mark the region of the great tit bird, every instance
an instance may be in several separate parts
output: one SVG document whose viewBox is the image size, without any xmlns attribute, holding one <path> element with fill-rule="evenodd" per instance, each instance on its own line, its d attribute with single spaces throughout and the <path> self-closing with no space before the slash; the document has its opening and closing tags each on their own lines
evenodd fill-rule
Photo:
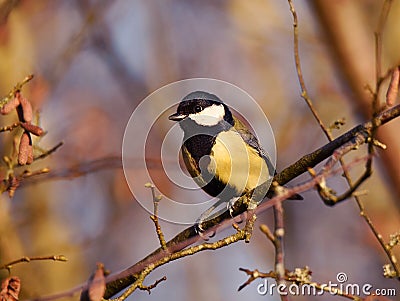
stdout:
<svg viewBox="0 0 400 301">
<path fill-rule="evenodd" d="M 178 121 L 184 133 L 183 143 L 181 151 L 186 168 L 196 183 L 208 194 L 219 199 L 218 204 L 226 202 L 250 192 L 261 185 L 266 188 L 258 202 L 265 196 L 275 173 L 275 169 L 268 155 L 261 147 L 257 139 L 243 123 L 233 115 L 227 105 L 216 95 L 201 91 L 195 91 L 184 97 L 177 108 L 177 112 L 168 117 L 171 121 Z M 201 216 L 199 224 L 217 207 L 213 206 Z"/>
</svg>

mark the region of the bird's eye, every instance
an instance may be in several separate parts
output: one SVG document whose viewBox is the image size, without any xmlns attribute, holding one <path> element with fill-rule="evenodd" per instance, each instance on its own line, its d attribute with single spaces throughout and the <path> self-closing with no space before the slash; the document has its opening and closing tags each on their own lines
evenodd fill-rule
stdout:
<svg viewBox="0 0 400 301">
<path fill-rule="evenodd" d="M 202 106 L 198 105 L 196 105 L 194 109 L 196 113 L 198 113 L 202 111 Z"/>
</svg>

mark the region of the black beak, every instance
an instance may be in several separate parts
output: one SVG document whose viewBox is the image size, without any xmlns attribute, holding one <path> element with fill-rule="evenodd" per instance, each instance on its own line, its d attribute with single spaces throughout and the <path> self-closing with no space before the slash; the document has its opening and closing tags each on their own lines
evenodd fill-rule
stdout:
<svg viewBox="0 0 400 301">
<path fill-rule="evenodd" d="M 169 116 L 169 120 L 176 121 L 181 121 L 187 117 L 187 115 L 179 114 L 180 113 L 175 113 Z"/>
</svg>

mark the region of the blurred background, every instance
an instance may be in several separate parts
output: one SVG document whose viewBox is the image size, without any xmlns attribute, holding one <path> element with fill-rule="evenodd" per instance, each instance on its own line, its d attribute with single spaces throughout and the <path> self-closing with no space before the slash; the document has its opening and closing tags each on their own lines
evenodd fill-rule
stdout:
<svg viewBox="0 0 400 301">
<path fill-rule="evenodd" d="M 247 91 L 262 107 L 274 130 L 278 154 L 278 171 L 327 142 L 301 97 L 293 57 L 292 17 L 286 1 L 197 0 L 193 1 L 171 0 L 98 1 L 2 0 L 0 4 L 0 94 L 4 95 L 29 73 L 36 76 L 22 91 L 40 114 L 40 124 L 49 133 L 34 144 L 47 150 L 62 140 L 66 144 L 50 157 L 29 167 L 32 171 L 47 166 L 53 171 L 50 175 L 22 184 L 12 200 L 4 193 L 0 198 L 0 265 L 23 256 L 66 255 L 69 262 L 34 262 L 16 265 L 11 272 L 22 280 L 21 300 L 63 291 L 86 281 L 99 261 L 114 273 L 136 262 L 159 246 L 150 216 L 133 198 L 124 178 L 120 160 L 123 134 L 131 113 L 148 94 L 171 82 L 191 77 L 210 77 L 230 82 Z M 300 52 L 305 80 L 316 108 L 326 125 L 344 117 L 347 124 L 332 133 L 337 136 L 368 118 L 369 98 L 365 85 L 375 86 L 374 35 L 383 1 L 295 1 L 300 27 Z M 331 208 L 325 206 L 313 190 L 303 194 L 305 201 L 286 202 L 286 230 L 285 245 L 287 269 L 309 266 L 315 281 L 336 283 L 336 273 L 343 272 L 348 275 L 348 283 L 370 283 L 375 288 L 395 288 L 400 295 L 400 283 L 382 277 L 382 266 L 387 263 L 387 258 L 363 220 L 354 201 L 350 200 Z M 229 247 L 183 259 L 158 269 L 145 280 L 147 286 L 165 275 L 169 278 L 149 294 L 142 291 L 135 292 L 129 300 L 244 300 L 279 300 L 278 296 L 258 296 L 256 281 L 239 293 L 236 289 L 248 278 L 238 267 L 268 271 L 274 268 L 274 250 L 271 243 L 256 229 L 250 244 L 238 243 Z M 399 119 L 380 129 L 380 140 L 389 147 L 376 158 L 373 175 L 360 189 L 368 189 L 368 195 L 362 197 L 368 213 L 385 240 L 400 229 L 400 142 L 398 135 Z M 400 3 L 394 0 L 384 36 L 383 73 L 400 62 Z M 163 174 L 160 158 L 160 138 L 149 140 L 149 158 L 153 175 Z M 13 133 L 0 134 L 2 156 L 11 154 Z M 164 222 L 161 226 L 168 240 L 184 227 Z M 339 193 L 347 188 L 343 179 L 338 177 L 328 182 Z M 166 195 L 174 188 L 168 181 L 159 181 L 156 186 Z M 272 226 L 272 213 L 266 212 L 258 217 L 257 226 L 262 222 Z M 322 297 L 296 296 L 296 300 L 333 300 L 330 295 Z M 11 124 L 16 116 L 1 117 L 1 125 Z M 349 155 L 347 161 L 366 154 L 362 147 L 359 152 Z M 150 180 L 138 172 L 137 181 L 144 184 Z M 362 166 L 351 171 L 354 178 L 362 172 Z M 204 198 L 204 193 L 197 190 L 192 197 Z M 307 174 L 290 184 L 307 180 Z M 5 176 L 6 167 L 3 163 L 0 176 Z M 1 271 L 2 279 L 9 274 Z"/>
</svg>

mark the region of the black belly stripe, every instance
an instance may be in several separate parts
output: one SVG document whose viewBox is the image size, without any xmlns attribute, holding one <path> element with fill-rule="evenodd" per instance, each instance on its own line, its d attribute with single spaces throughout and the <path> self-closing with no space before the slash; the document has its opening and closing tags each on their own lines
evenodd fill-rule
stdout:
<svg viewBox="0 0 400 301">
<path fill-rule="evenodd" d="M 189 138 L 184 138 L 184 144 L 187 149 L 198 165 L 200 158 L 202 157 L 210 154 L 212 148 L 215 143 L 216 137 L 214 136 L 203 134 L 199 134 L 193 136 Z"/>
<path fill-rule="evenodd" d="M 215 143 L 216 137 L 211 135 L 201 134 L 190 137 L 187 139 L 184 138 L 184 144 L 188 151 L 196 162 L 196 167 L 200 172 L 199 163 L 200 159 L 204 156 L 210 155 L 212 148 Z M 212 178 L 202 189 L 208 194 L 214 197 L 219 197 L 220 199 L 224 199 L 228 201 L 234 197 L 237 196 L 237 192 L 229 186 L 223 183 L 218 179 L 209 174 L 204 176 L 204 178 Z M 203 169 L 203 174 L 205 172 Z"/>
</svg>

